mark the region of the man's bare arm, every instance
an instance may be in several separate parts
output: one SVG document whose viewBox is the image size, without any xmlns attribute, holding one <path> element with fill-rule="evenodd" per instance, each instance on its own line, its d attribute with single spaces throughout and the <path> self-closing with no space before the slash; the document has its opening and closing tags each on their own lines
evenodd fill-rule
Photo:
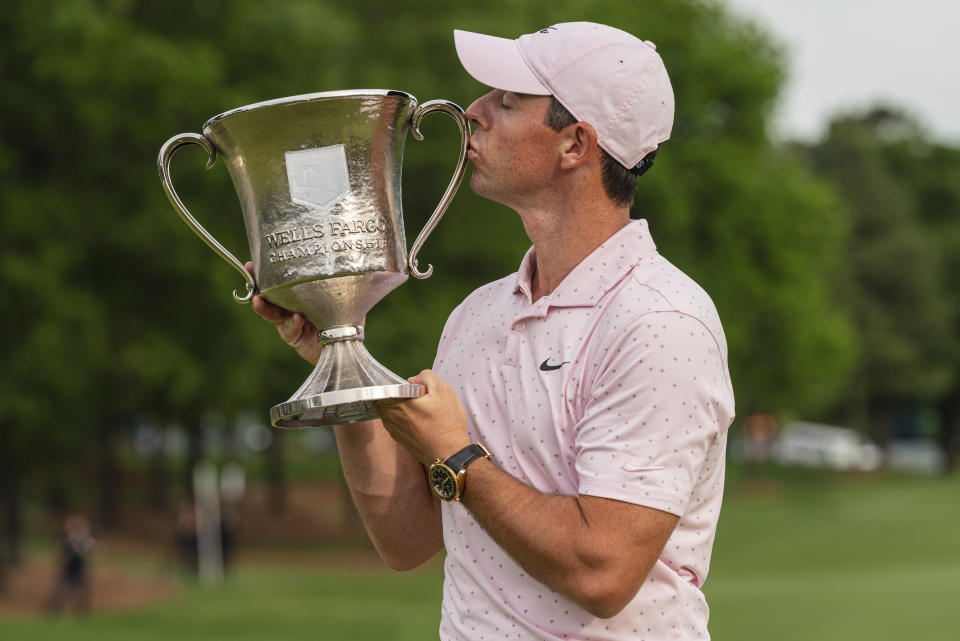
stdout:
<svg viewBox="0 0 960 641">
<path fill-rule="evenodd" d="M 382 558 L 394 569 L 405 570 L 418 566 L 436 554 L 442 547 L 442 533 L 439 503 L 429 490 L 422 466 L 385 431 L 380 421 L 371 421 L 334 427 L 343 472 L 352 496 L 372 542 Z M 311 364 L 316 364 L 321 351 L 317 338 L 317 329 L 301 315 L 273 305 L 258 295 L 252 298 L 253 311 L 276 327 L 281 338 Z M 252 264 L 247 262 L 247 270 L 252 272 Z"/>
<path fill-rule="evenodd" d="M 650 508 L 601 497 L 545 495 L 525 485 L 486 460 L 480 460 L 470 466 L 468 486 L 461 501 L 490 535 L 531 576 L 570 598 L 590 613 L 601 618 L 608 618 L 618 613 L 632 600 L 655 563 L 679 519 L 674 515 Z"/>
<path fill-rule="evenodd" d="M 343 471 L 352 497 L 372 542 L 383 560 L 392 568 L 399 571 L 413 569 L 434 556 L 443 547 L 440 504 L 429 489 L 423 467 L 385 431 L 379 420 L 338 426 L 334 428 Z"/>
</svg>

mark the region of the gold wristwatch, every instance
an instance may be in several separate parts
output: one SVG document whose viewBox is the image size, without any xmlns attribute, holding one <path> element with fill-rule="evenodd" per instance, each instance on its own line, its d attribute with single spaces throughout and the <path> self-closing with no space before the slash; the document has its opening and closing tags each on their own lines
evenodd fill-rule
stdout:
<svg viewBox="0 0 960 641">
<path fill-rule="evenodd" d="M 437 459 L 429 468 L 428 477 L 430 488 L 439 499 L 449 502 L 460 501 L 465 489 L 466 467 L 474 461 L 480 458 L 491 458 L 490 452 L 480 443 L 473 443 L 460 450 L 445 460 Z"/>
</svg>

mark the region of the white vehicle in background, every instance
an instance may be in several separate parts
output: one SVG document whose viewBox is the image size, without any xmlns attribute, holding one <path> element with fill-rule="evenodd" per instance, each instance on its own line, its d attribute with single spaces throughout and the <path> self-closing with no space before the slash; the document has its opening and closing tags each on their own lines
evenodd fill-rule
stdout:
<svg viewBox="0 0 960 641">
<path fill-rule="evenodd" d="M 830 468 L 841 470 L 871 471 L 880 467 L 883 462 L 883 454 L 880 448 L 858 432 L 849 428 L 799 421 L 795 421 L 787 424 L 776 438 L 772 448 L 772 459 L 780 464 Z"/>
</svg>

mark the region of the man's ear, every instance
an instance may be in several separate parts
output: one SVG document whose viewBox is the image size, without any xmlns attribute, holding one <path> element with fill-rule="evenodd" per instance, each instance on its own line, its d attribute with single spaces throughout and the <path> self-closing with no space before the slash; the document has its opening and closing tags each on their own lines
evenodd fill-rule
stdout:
<svg viewBox="0 0 960 641">
<path fill-rule="evenodd" d="M 596 130 L 589 123 L 581 121 L 570 125 L 564 129 L 561 147 L 560 167 L 564 169 L 571 169 L 585 164 L 597 154 L 598 147 Z"/>
</svg>

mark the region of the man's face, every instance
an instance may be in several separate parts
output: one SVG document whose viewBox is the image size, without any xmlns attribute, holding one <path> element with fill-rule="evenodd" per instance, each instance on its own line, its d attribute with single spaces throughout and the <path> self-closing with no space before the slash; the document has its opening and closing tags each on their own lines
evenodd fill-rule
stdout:
<svg viewBox="0 0 960 641">
<path fill-rule="evenodd" d="M 540 198 L 555 177 L 561 147 L 559 134 L 545 124 L 545 114 L 550 100 L 549 96 L 536 96 L 493 90 L 472 103 L 465 113 L 473 126 L 468 157 L 474 167 L 470 180 L 471 187 L 477 194 L 516 209 L 522 208 L 530 201 Z"/>
</svg>

